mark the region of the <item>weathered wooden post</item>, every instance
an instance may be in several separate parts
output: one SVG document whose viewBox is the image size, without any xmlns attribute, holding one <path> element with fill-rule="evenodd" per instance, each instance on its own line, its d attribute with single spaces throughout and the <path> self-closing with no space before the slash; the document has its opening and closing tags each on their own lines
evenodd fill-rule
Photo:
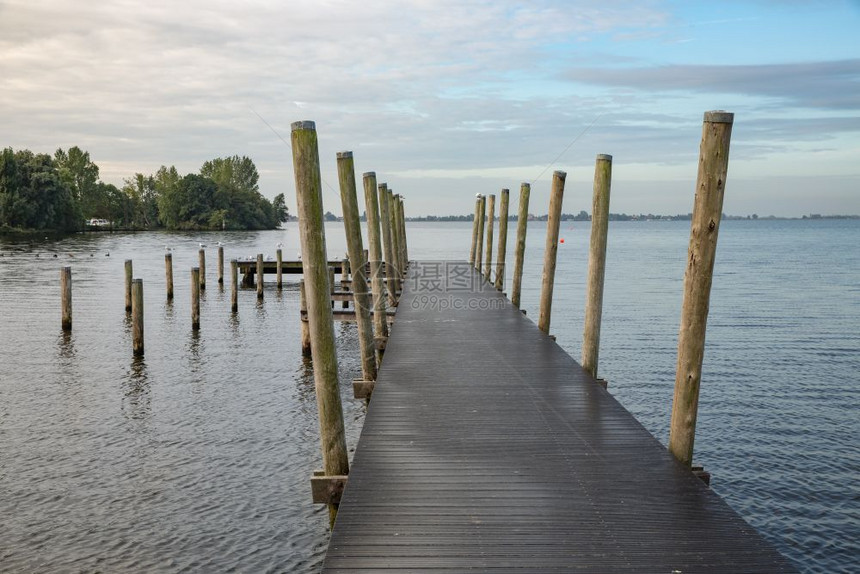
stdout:
<svg viewBox="0 0 860 574">
<path fill-rule="evenodd" d="M 399 282 L 395 268 L 393 246 L 391 235 L 388 195 L 387 183 L 378 184 L 378 194 L 380 213 L 380 222 L 382 233 L 384 253 L 384 266 L 388 297 L 388 305 L 392 307 L 396 306 L 397 302 L 397 292 L 399 289 Z"/>
<path fill-rule="evenodd" d="M 522 182 L 520 190 L 517 230 L 517 237 L 515 249 L 515 257 L 514 272 L 512 280 L 511 302 L 516 307 L 520 309 L 521 289 L 527 229 L 529 199 L 530 195 L 530 184 Z"/>
<path fill-rule="evenodd" d="M 365 172 L 363 177 L 368 235 L 369 251 L 368 255 L 373 296 L 373 311 L 374 335 L 377 342 L 377 361 L 381 360 L 383 346 L 387 342 L 388 330 L 386 316 L 387 310 L 383 272 L 382 250 L 380 232 L 380 221 L 377 193 L 377 182 L 375 172 Z"/>
<path fill-rule="evenodd" d="M 476 253 L 478 237 L 478 223 L 480 215 L 481 194 L 477 194 L 476 199 L 473 223 L 472 238 L 470 250 L 469 263 L 470 267 L 474 267 L 476 259 Z"/>
<path fill-rule="evenodd" d="M 389 188 L 387 191 L 387 200 L 389 216 L 388 223 L 391 238 L 392 248 L 392 258 L 394 273 L 397 279 L 396 282 L 397 286 L 396 293 L 400 292 L 402 288 L 401 281 L 403 275 L 403 271 L 401 263 L 401 257 L 399 235 L 397 232 L 397 212 L 396 201 L 392 190 Z"/>
<path fill-rule="evenodd" d="M 349 254 L 346 255 L 341 262 L 341 292 L 345 293 L 349 290 L 350 268 L 351 268 Z M 349 306 L 349 301 L 345 299 L 342 302 L 342 308 L 346 310 Z M 347 232 L 347 241 L 349 241 L 349 237 Z M 344 224 L 346 216 L 344 213 Z"/>
<path fill-rule="evenodd" d="M 597 378 L 603 294 L 604 288 L 605 264 L 608 230 L 609 205 L 611 181 L 612 155 L 599 154 L 596 159 L 593 189 L 593 197 L 592 216 L 584 328 L 582 347 L 582 366 L 592 377 Z"/>
<path fill-rule="evenodd" d="M 406 230 L 406 223 L 404 197 L 401 194 L 399 203 L 401 235 L 402 239 L 401 243 L 403 251 L 404 271 L 405 271 L 409 264 L 408 248 L 408 244 Z"/>
<path fill-rule="evenodd" d="M 506 254 L 509 202 L 509 190 L 505 188 L 501 190 L 501 195 L 499 217 L 499 234 L 497 256 L 495 284 L 496 289 L 500 291 L 504 291 L 504 281 Z"/>
<path fill-rule="evenodd" d="M 553 177 L 548 218 L 544 265 L 542 277 L 542 285 L 538 326 L 544 333 L 549 334 L 552 300 L 559 236 L 560 219 L 566 173 L 562 171 L 554 171 Z"/>
<path fill-rule="evenodd" d="M 492 282 L 492 260 L 493 238 L 495 211 L 495 201 L 496 197 L 494 194 L 490 194 L 487 212 L 488 214 L 486 240 L 486 250 L 484 266 L 484 276 L 487 282 Z"/>
<path fill-rule="evenodd" d="M 235 313 L 238 311 L 238 263 L 237 259 L 231 259 L 231 311 Z"/>
<path fill-rule="evenodd" d="M 336 275 L 334 266 L 328 266 L 328 280 L 330 296 L 331 301 L 330 304 L 333 310 L 335 303 L 333 296 L 335 288 L 335 275 Z"/>
<path fill-rule="evenodd" d="M 66 266 L 61 269 L 60 277 L 61 289 L 61 308 L 62 312 L 61 321 L 62 331 L 72 331 L 72 287 L 71 266 Z"/>
<path fill-rule="evenodd" d="M 282 260 L 282 249 L 278 248 L 276 252 L 276 263 L 277 267 L 276 274 L 276 285 L 278 290 L 282 290 L 283 285 L 282 278 L 283 274 L 282 267 L 283 258 Z"/>
<path fill-rule="evenodd" d="M 694 207 L 691 224 L 690 240 L 684 282 L 684 289 L 678 347 L 678 356 L 669 441 L 669 449 L 678 460 L 690 468 L 692 462 L 700 382 L 704 351 L 707 320 L 719 226 L 721 218 L 733 120 L 733 114 L 722 111 L 708 111 L 704 116 Z"/>
<path fill-rule="evenodd" d="M 352 260 L 352 289 L 359 341 L 362 375 L 362 380 L 352 382 L 357 397 L 367 398 L 372 390 L 372 384 L 376 380 L 377 372 L 372 323 L 370 312 L 372 301 L 366 281 L 366 268 L 362 261 L 364 251 L 360 225 L 353 155 L 351 151 L 337 152 L 337 165 L 343 217 L 347 242 L 349 259 L 344 261 L 345 266 Z"/>
<path fill-rule="evenodd" d="M 303 356 L 311 356 L 311 341 L 309 327 L 306 290 L 305 286 L 304 279 L 300 279 L 300 300 L 301 348 Z"/>
<path fill-rule="evenodd" d="M 192 315 L 192 330 L 196 331 L 200 329 L 200 269 L 194 266 L 191 270 L 191 297 L 192 303 L 191 307 Z"/>
<path fill-rule="evenodd" d="M 217 274 L 217 281 L 219 285 L 223 285 L 224 281 L 224 247 L 219 245 L 218 248 Z"/>
<path fill-rule="evenodd" d="M 205 252 L 205 248 L 199 248 L 199 256 L 200 290 L 202 291 L 206 289 L 206 273 Z"/>
<path fill-rule="evenodd" d="M 487 201 L 487 196 L 482 195 L 479 210 L 480 208 L 478 227 L 478 232 L 475 267 L 480 274 L 482 270 L 484 236 Z"/>
<path fill-rule="evenodd" d="M 132 335 L 133 355 L 140 356 L 144 354 L 144 312 L 143 289 L 143 283 L 142 279 L 134 279 L 132 287 Z"/>
<path fill-rule="evenodd" d="M 167 253 L 165 256 L 165 267 L 166 289 L 166 295 L 168 301 L 172 301 L 174 297 L 173 267 L 172 257 L 172 253 Z"/>
<path fill-rule="evenodd" d="M 349 470 L 341 400 L 338 385 L 338 371 L 332 313 L 330 305 L 330 287 L 327 277 L 327 254 L 323 216 L 323 206 L 317 136 L 314 121 L 292 123 L 291 139 L 303 264 L 303 275 L 306 289 L 309 325 L 316 394 L 320 424 L 324 476 L 314 478 L 332 485 L 339 479 L 342 483 Z M 329 500 L 330 519 L 333 524 L 338 505 L 332 496 Z"/>
<path fill-rule="evenodd" d="M 263 294 L 263 287 L 264 281 L 263 254 L 257 254 L 256 265 L 256 273 L 257 277 L 256 292 L 258 299 L 262 299 L 264 295 Z"/>
<path fill-rule="evenodd" d="M 133 265 L 132 260 L 128 259 L 124 261 L 125 283 L 125 308 L 126 312 L 131 312 L 132 308 L 132 285 Z"/>
</svg>

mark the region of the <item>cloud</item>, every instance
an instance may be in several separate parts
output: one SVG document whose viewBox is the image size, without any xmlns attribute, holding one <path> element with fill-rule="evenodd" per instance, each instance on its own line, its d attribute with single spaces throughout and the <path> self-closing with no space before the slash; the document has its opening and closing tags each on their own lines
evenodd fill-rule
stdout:
<svg viewBox="0 0 860 574">
<path fill-rule="evenodd" d="M 601 68 L 580 67 L 568 69 L 563 75 L 567 80 L 589 84 L 654 92 L 669 92 L 676 91 L 713 94 L 736 94 L 772 98 L 792 106 L 838 110 L 857 110 L 860 106 L 860 58 L 836 61 L 827 61 L 781 64 L 741 65 L 669 65 L 649 67 Z"/>
</svg>

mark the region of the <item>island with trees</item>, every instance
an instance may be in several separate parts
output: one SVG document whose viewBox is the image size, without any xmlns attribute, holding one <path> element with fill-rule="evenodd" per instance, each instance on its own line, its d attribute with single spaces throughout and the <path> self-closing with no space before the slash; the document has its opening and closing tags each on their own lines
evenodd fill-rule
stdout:
<svg viewBox="0 0 860 574">
<path fill-rule="evenodd" d="M 59 149 L 52 155 L 8 148 L 0 150 L 0 231 L 44 231 L 71 232 L 85 229 L 87 220 L 105 222 L 107 228 L 142 230 L 154 229 L 191 230 L 219 229 L 242 230 L 274 229 L 290 218 L 284 195 L 279 193 L 271 202 L 259 192 L 257 168 L 249 157 L 235 155 L 206 161 L 198 173 L 180 174 L 175 167 L 163 166 L 152 175 L 137 174 L 125 179 L 122 188 L 100 181 L 98 168 L 87 152 L 73 146 L 67 150 Z"/>
</svg>

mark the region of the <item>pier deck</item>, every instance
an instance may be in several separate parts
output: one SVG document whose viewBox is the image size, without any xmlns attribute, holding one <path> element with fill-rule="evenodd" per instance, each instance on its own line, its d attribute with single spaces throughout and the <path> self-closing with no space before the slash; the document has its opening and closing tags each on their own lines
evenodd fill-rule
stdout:
<svg viewBox="0 0 860 574">
<path fill-rule="evenodd" d="M 322 570 L 327 574 L 389 572 L 459 573 L 469 570 L 499 573 L 580 572 L 653 572 L 666 573 L 719 572 L 795 572 L 791 565 L 707 486 L 681 465 L 646 429 L 549 337 L 464 263 L 414 263 L 409 272 Z"/>
</svg>

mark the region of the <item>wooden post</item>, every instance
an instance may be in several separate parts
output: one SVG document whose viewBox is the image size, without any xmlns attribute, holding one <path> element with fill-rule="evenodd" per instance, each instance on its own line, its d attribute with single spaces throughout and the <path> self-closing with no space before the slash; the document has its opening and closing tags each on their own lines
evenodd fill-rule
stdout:
<svg viewBox="0 0 860 574">
<path fill-rule="evenodd" d="M 311 341 L 309 327 L 309 322 L 307 316 L 307 299 L 304 279 L 300 279 L 300 293 L 301 335 L 301 348 L 303 356 L 311 356 Z"/>
<path fill-rule="evenodd" d="M 217 281 L 219 285 L 223 285 L 224 281 L 224 250 L 223 246 L 218 246 L 217 276 Z"/>
<path fill-rule="evenodd" d="M 368 289 L 366 278 L 366 268 L 362 261 L 364 252 L 360 225 L 353 155 L 351 151 L 337 152 L 337 167 L 349 258 L 345 263 L 354 262 L 352 266 L 352 288 L 359 340 L 362 375 L 364 381 L 376 381 L 377 372 L 372 322 L 370 314 L 372 299 Z"/>
<path fill-rule="evenodd" d="M 347 253 L 341 262 L 341 291 L 344 292 L 348 291 L 348 287 L 350 275 L 350 261 L 349 256 Z M 342 302 L 342 308 L 346 310 L 349 306 L 349 301 L 345 299 Z M 347 241 L 349 241 L 349 236 L 347 231 Z M 346 216 L 344 213 L 344 223 Z M 354 177 L 353 182 L 354 184 Z"/>
<path fill-rule="evenodd" d="M 335 266 L 328 266 L 328 286 L 331 299 L 331 308 L 334 308 L 335 302 L 332 296 L 335 289 L 334 285 L 335 285 Z"/>
<path fill-rule="evenodd" d="M 256 265 L 256 272 L 257 278 L 256 291 L 258 299 L 262 299 L 264 295 L 263 294 L 264 275 L 263 260 L 263 254 L 257 254 Z"/>
<path fill-rule="evenodd" d="M 165 256 L 165 267 L 166 289 L 167 300 L 172 301 L 174 297 L 173 267 L 172 257 L 172 253 L 166 253 Z"/>
<path fill-rule="evenodd" d="M 405 227 L 403 203 L 403 197 L 399 194 L 396 198 L 397 214 L 397 231 L 399 239 L 400 251 L 401 269 L 402 275 L 406 275 L 408 263 L 408 259 L 406 246 Z"/>
<path fill-rule="evenodd" d="M 72 287 L 71 266 L 66 266 L 61 269 L 60 277 L 61 289 L 61 311 L 62 309 L 61 325 L 63 331 L 72 331 Z"/>
<path fill-rule="evenodd" d="M 191 269 L 191 297 L 192 303 L 191 307 L 192 313 L 192 330 L 196 331 L 200 329 L 200 272 L 199 268 L 195 267 Z"/>
<path fill-rule="evenodd" d="M 700 382 L 704 351 L 706 328 L 718 233 L 722 210 L 733 119 L 733 114 L 722 111 L 708 111 L 704 116 L 694 207 L 691 224 L 690 240 L 684 282 L 684 289 L 678 347 L 678 356 L 669 441 L 669 449 L 678 460 L 690 468 L 692 462 Z"/>
<path fill-rule="evenodd" d="M 474 267 L 476 259 L 476 253 L 478 238 L 478 223 L 480 212 L 481 195 L 477 193 L 473 223 L 472 238 L 470 250 L 469 263 L 470 267 Z"/>
<path fill-rule="evenodd" d="M 282 261 L 283 263 L 282 254 L 282 249 L 278 248 L 276 252 L 276 263 L 277 267 L 276 274 L 276 285 L 278 290 L 282 290 L 283 285 L 282 278 L 283 274 L 282 269 Z"/>
<path fill-rule="evenodd" d="M 385 277 L 387 281 L 388 301 L 388 305 L 393 308 L 397 303 L 397 293 L 399 285 L 397 275 L 394 271 L 395 267 L 391 232 L 387 184 L 383 183 L 378 185 L 378 193 L 380 213 L 380 222 L 383 240 Z"/>
<path fill-rule="evenodd" d="M 593 188 L 593 201 L 585 315 L 581 365 L 592 377 L 597 378 L 605 267 L 607 240 L 612 161 L 612 155 L 599 154 L 596 159 Z"/>
<path fill-rule="evenodd" d="M 559 236 L 560 219 L 566 173 L 562 171 L 554 171 L 553 177 L 548 218 L 544 265 L 542 277 L 542 285 L 538 326 L 544 333 L 549 334 L 552 300 Z"/>
<path fill-rule="evenodd" d="M 497 256 L 495 284 L 496 289 L 500 291 L 504 291 L 504 281 L 508 222 L 509 202 L 509 190 L 505 188 L 501 190 L 501 195 L 499 217 L 499 234 Z"/>
<path fill-rule="evenodd" d="M 373 311 L 374 335 L 376 339 L 385 340 L 388 335 L 388 329 L 386 317 L 387 311 L 383 273 L 382 248 L 381 244 L 378 201 L 377 192 L 377 182 L 375 172 L 365 172 L 363 176 L 369 248 L 368 255 L 373 296 Z M 377 361 L 381 359 L 381 350 L 377 355 Z"/>
<path fill-rule="evenodd" d="M 400 219 L 402 243 L 404 263 L 404 272 L 409 265 L 408 244 L 406 230 L 405 205 L 403 196 L 401 195 L 399 204 L 400 212 Z"/>
<path fill-rule="evenodd" d="M 330 477 L 348 474 L 349 467 L 344 428 L 343 413 L 338 384 L 338 369 L 332 313 L 330 305 L 330 286 L 327 279 L 327 254 L 323 216 L 322 189 L 316 128 L 312 121 L 292 123 L 291 137 L 297 206 L 303 258 L 303 275 L 306 289 L 309 327 L 312 342 L 311 346 L 316 394 L 320 423 L 322 454 L 325 475 Z M 330 520 L 333 524 L 337 509 L 336 505 L 329 505 Z"/>
<path fill-rule="evenodd" d="M 205 252 L 205 248 L 200 248 L 198 253 L 199 253 L 200 290 L 203 291 L 206 289 L 206 273 Z"/>
<path fill-rule="evenodd" d="M 514 272 L 512 282 L 511 302 L 515 307 L 520 308 L 521 288 L 526 241 L 528 214 L 529 199 L 530 195 L 530 184 L 522 182 L 520 191 L 519 206 L 517 228 L 517 238 L 516 242 Z"/>
<path fill-rule="evenodd" d="M 125 283 L 125 308 L 126 312 L 131 312 L 132 308 L 132 285 L 133 265 L 132 260 L 128 259 L 124 261 Z"/>
<path fill-rule="evenodd" d="M 143 284 L 142 279 L 134 279 L 132 289 L 132 334 L 133 354 L 141 357 L 144 353 L 144 315 Z"/>
<path fill-rule="evenodd" d="M 235 313 L 238 311 L 238 261 L 235 259 L 231 259 L 231 311 Z"/>
<path fill-rule="evenodd" d="M 402 288 L 401 286 L 402 270 L 400 259 L 400 251 L 399 236 L 396 223 L 397 218 L 396 211 L 397 213 L 396 203 L 393 192 L 390 188 L 387 191 L 387 200 L 389 217 L 388 224 L 390 231 L 392 250 L 392 258 L 394 273 L 396 280 L 396 293 L 400 292 Z"/>
<path fill-rule="evenodd" d="M 477 238 L 476 253 L 475 269 L 477 269 L 479 273 L 481 272 L 483 257 L 483 249 L 484 235 L 487 197 L 482 195 L 479 207 L 478 234 Z"/>
<path fill-rule="evenodd" d="M 496 197 L 494 194 L 490 194 L 487 212 L 488 214 L 486 240 L 486 250 L 484 266 L 484 277 L 488 282 L 492 282 L 492 259 L 493 237 L 495 213 L 495 201 Z"/>
</svg>

